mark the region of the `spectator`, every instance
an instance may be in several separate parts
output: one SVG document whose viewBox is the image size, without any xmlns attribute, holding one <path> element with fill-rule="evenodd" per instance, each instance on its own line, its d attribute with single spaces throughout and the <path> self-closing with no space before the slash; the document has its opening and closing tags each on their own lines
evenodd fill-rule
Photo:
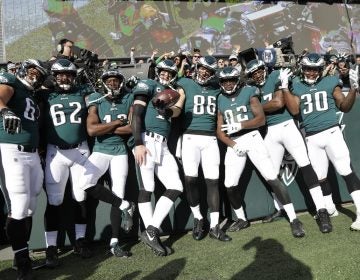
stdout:
<svg viewBox="0 0 360 280">
<path fill-rule="evenodd" d="M 10 61 L 7 63 L 7 72 L 15 75 L 16 71 L 17 71 L 17 67 L 16 64 Z"/>
</svg>

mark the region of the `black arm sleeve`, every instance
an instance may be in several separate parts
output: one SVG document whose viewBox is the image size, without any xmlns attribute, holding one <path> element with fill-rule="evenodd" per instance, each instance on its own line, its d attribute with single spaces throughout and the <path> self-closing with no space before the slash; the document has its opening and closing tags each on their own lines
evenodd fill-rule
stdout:
<svg viewBox="0 0 360 280">
<path fill-rule="evenodd" d="M 144 119 L 146 110 L 145 106 L 139 104 L 135 104 L 133 108 L 133 114 L 131 126 L 134 139 L 135 146 L 142 145 L 143 145 L 142 137 L 141 136 L 142 130 L 142 126 Z M 148 97 L 145 95 L 141 95 L 136 97 L 136 100 L 140 100 L 146 102 L 148 102 Z"/>
</svg>

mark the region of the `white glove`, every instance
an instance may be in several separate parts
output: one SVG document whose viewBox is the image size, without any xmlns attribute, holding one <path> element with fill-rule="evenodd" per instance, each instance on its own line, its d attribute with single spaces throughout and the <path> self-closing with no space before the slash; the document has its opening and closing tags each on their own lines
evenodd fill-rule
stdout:
<svg viewBox="0 0 360 280">
<path fill-rule="evenodd" d="M 242 150 L 239 144 L 237 142 L 232 148 L 236 154 L 237 156 L 242 157 L 246 155 L 246 151 Z"/>
<path fill-rule="evenodd" d="M 350 83 L 351 88 L 356 89 L 360 88 L 359 87 L 359 78 L 358 67 L 359 67 L 358 64 L 355 68 L 355 70 L 351 69 L 350 69 L 349 73 L 349 77 Z"/>
<path fill-rule="evenodd" d="M 221 130 L 224 131 L 226 131 L 226 134 L 229 135 L 233 134 L 241 130 L 242 128 L 242 126 L 240 122 L 238 123 L 224 124 L 221 126 Z"/>
<path fill-rule="evenodd" d="M 288 83 L 289 77 L 293 74 L 290 69 L 287 68 L 283 69 L 284 68 L 280 69 L 279 80 L 280 78 L 281 84 L 281 89 L 285 89 L 288 88 Z"/>
</svg>

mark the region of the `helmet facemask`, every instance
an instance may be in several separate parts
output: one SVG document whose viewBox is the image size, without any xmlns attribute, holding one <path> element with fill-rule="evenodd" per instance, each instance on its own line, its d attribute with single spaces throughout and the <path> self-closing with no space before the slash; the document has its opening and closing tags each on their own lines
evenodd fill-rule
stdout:
<svg viewBox="0 0 360 280">
<path fill-rule="evenodd" d="M 110 76 L 103 80 L 104 92 L 106 96 L 112 99 L 114 99 L 118 98 L 121 94 L 121 90 L 123 86 L 124 82 L 124 78 L 121 78 L 117 76 Z"/>
<path fill-rule="evenodd" d="M 323 58 L 318 54 L 314 53 L 310 53 L 303 57 L 300 63 L 301 65 L 301 70 L 302 78 L 304 82 L 310 85 L 314 84 L 321 78 L 323 69 L 325 64 L 325 62 Z"/>
<path fill-rule="evenodd" d="M 47 74 L 47 70 L 43 67 L 41 66 L 39 61 L 34 59 L 28 59 L 23 62 L 18 72 L 17 73 L 17 77 L 27 89 L 31 90 L 35 90 L 41 87 L 41 86 L 44 81 Z"/>
<path fill-rule="evenodd" d="M 64 92 L 71 90 L 72 88 L 75 84 L 75 77 L 74 73 L 68 72 L 56 72 L 58 73 L 54 73 L 57 86 L 57 88 L 61 91 L 66 91 Z"/>
<path fill-rule="evenodd" d="M 239 70 L 234 67 L 226 67 L 218 73 L 218 76 L 221 88 L 223 93 L 227 95 L 230 95 L 235 94 L 240 83 L 240 78 L 241 76 Z"/>
<path fill-rule="evenodd" d="M 178 70 L 177 67 L 173 61 L 169 60 L 164 60 L 159 63 L 156 67 L 156 74 L 158 82 L 164 86 L 170 86 L 174 84 L 177 78 L 177 74 Z M 164 73 L 166 72 L 167 74 Z"/>
</svg>

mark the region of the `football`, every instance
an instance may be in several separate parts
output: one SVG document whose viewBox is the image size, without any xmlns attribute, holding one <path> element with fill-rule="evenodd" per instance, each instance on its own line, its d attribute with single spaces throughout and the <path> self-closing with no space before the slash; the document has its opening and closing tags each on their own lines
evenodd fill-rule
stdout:
<svg viewBox="0 0 360 280">
<path fill-rule="evenodd" d="M 172 89 L 166 89 L 160 92 L 155 95 L 152 101 L 155 107 L 157 107 L 160 105 L 165 108 L 168 108 L 176 104 L 177 101 L 179 100 L 180 96 L 179 92 L 176 91 Z"/>
</svg>

